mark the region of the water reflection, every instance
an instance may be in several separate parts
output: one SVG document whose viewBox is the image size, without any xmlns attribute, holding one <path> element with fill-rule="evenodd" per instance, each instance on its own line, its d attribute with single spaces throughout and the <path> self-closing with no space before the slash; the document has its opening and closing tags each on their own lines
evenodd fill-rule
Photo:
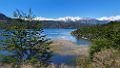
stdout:
<svg viewBox="0 0 120 68">
<path fill-rule="evenodd" d="M 43 35 L 44 34 L 48 36 L 46 37 L 52 40 L 68 40 L 80 45 L 89 45 L 90 43 L 90 41 L 82 39 L 78 39 L 70 34 L 72 31 L 77 30 L 75 29 L 44 29 Z"/>
</svg>

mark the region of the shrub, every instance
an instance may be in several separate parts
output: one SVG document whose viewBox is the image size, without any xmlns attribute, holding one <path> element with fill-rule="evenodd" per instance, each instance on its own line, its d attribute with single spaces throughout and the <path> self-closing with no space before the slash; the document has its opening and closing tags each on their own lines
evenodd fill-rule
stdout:
<svg viewBox="0 0 120 68">
<path fill-rule="evenodd" d="M 95 67 L 100 68 L 119 68 L 120 66 L 120 52 L 119 54 L 120 51 L 112 48 L 108 49 L 102 49 L 101 51 L 94 54 L 93 60 Z"/>
<path fill-rule="evenodd" d="M 75 64 L 76 68 L 93 68 L 93 66 L 89 59 L 89 57 L 80 55 L 81 56 L 76 57 L 75 60 Z"/>
<path fill-rule="evenodd" d="M 108 48 L 112 47 L 112 43 L 113 44 L 111 40 L 107 40 L 106 38 L 97 38 L 99 39 L 94 39 L 93 41 L 93 45 L 90 46 L 90 52 L 89 50 L 90 54 L 90 58 L 92 61 L 92 57 L 93 58 L 95 53 L 100 51 L 104 48 Z"/>
</svg>

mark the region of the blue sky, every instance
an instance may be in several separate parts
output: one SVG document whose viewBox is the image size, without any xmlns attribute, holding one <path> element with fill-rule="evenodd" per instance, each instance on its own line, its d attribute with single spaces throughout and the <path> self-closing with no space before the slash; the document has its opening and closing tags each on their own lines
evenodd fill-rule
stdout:
<svg viewBox="0 0 120 68">
<path fill-rule="evenodd" d="M 0 12 L 1 12 L 11 17 L 13 12 L 15 9 L 19 9 L 23 11 L 28 12 L 26 11 L 30 8 L 32 8 L 33 11 L 36 16 L 41 16 L 43 17 L 54 18 L 68 16 L 74 16 L 87 17 L 96 18 L 106 16 L 113 16 L 120 15 L 120 0 L 0 0 Z"/>
</svg>

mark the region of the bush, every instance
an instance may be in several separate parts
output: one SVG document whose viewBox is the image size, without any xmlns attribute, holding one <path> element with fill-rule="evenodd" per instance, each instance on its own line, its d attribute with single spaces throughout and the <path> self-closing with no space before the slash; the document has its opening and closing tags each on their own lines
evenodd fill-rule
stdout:
<svg viewBox="0 0 120 68">
<path fill-rule="evenodd" d="M 90 54 L 90 58 L 92 61 L 92 57 L 93 58 L 95 53 L 100 51 L 104 48 L 108 48 L 112 47 L 113 42 L 112 44 L 111 40 L 107 40 L 106 38 L 97 38 L 99 39 L 94 39 L 93 45 L 90 46 L 90 52 L 89 50 Z"/>
<path fill-rule="evenodd" d="M 95 67 L 100 68 L 119 68 L 120 66 L 120 52 L 119 54 L 120 51 L 112 48 L 108 49 L 103 49 L 99 52 L 95 53 L 94 56 L 93 60 Z"/>
<path fill-rule="evenodd" d="M 84 56 L 78 56 L 80 57 L 76 57 L 75 60 L 75 66 L 79 68 L 93 68 L 93 66 L 88 57 Z"/>
</svg>

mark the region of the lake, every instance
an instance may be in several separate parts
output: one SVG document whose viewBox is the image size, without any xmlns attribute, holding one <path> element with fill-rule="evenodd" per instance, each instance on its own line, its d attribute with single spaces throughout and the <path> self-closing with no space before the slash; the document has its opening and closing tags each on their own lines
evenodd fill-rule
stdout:
<svg viewBox="0 0 120 68">
<path fill-rule="evenodd" d="M 53 40 L 68 40 L 75 43 L 79 45 L 89 45 L 91 42 L 87 40 L 83 39 L 77 39 L 75 36 L 71 35 L 71 32 L 77 29 L 59 29 L 55 28 L 57 29 L 44 29 L 43 32 L 44 30 L 43 34 L 47 35 L 47 38 Z"/>
<path fill-rule="evenodd" d="M 87 40 L 83 39 L 77 39 L 75 36 L 71 35 L 71 32 L 77 29 L 56 29 L 58 28 L 54 29 L 50 28 L 49 29 L 45 29 L 43 30 L 44 32 L 42 34 L 47 36 L 45 37 L 51 40 L 68 40 L 75 43 L 79 45 L 89 45 L 91 42 Z M 0 40 L 4 38 L 0 36 Z M 1 34 L 1 30 L 0 32 Z"/>
</svg>

